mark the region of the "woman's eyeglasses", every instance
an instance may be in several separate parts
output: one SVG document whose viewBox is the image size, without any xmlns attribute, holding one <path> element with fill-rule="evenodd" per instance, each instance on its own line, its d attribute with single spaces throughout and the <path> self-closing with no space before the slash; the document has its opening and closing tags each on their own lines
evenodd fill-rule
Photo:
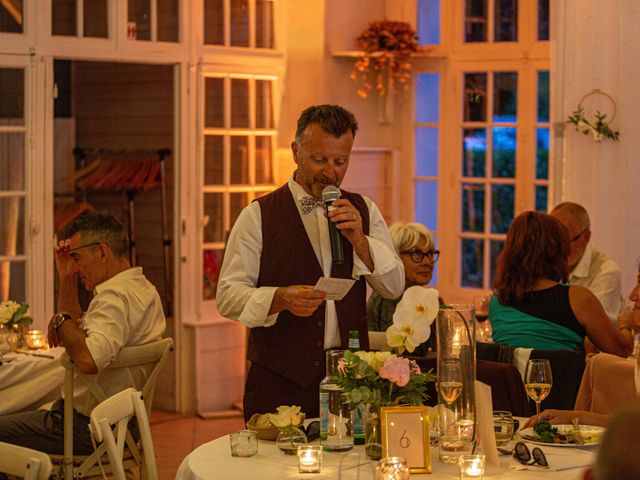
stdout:
<svg viewBox="0 0 640 480">
<path fill-rule="evenodd" d="M 413 262 L 417 263 L 421 263 L 425 256 L 430 260 L 432 260 L 434 263 L 437 262 L 440 254 L 440 250 L 433 250 L 425 251 L 418 249 L 412 249 L 399 252 L 402 254 L 408 254 Z"/>
<path fill-rule="evenodd" d="M 513 451 L 513 455 L 521 464 L 526 465 L 532 465 L 536 464 L 542 467 L 547 467 L 549 466 L 546 458 L 543 452 L 540 448 L 536 447 L 530 452 L 526 444 L 522 442 L 517 442 Z"/>
</svg>

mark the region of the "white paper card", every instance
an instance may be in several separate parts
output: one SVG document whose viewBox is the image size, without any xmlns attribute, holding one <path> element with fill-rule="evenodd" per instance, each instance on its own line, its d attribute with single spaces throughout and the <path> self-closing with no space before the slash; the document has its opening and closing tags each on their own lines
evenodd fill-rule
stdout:
<svg viewBox="0 0 640 480">
<path fill-rule="evenodd" d="M 314 288 L 316 290 L 327 292 L 326 300 L 332 300 L 339 301 L 346 295 L 356 280 L 350 279 L 324 277 L 320 277 Z"/>
<path fill-rule="evenodd" d="M 491 466 L 500 467 L 495 439 L 492 402 L 491 387 L 477 380 L 475 382 L 475 402 L 478 427 L 478 435 L 486 460 L 486 464 Z"/>
</svg>

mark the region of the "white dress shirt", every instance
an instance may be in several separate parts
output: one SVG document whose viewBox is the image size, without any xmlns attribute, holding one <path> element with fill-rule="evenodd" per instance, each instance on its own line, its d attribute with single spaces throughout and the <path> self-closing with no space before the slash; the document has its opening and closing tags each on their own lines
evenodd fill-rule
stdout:
<svg viewBox="0 0 640 480">
<path fill-rule="evenodd" d="M 624 305 L 624 299 L 621 292 L 621 271 L 616 262 L 589 245 L 586 248 L 583 256 L 570 275 L 569 280 L 570 285 L 580 285 L 586 287 L 597 297 L 611 321 L 617 325 L 617 317 Z"/>
<path fill-rule="evenodd" d="M 253 202 L 242 210 L 230 234 L 218 283 L 216 300 L 218 309 L 222 315 L 231 319 L 238 320 L 248 327 L 269 327 L 276 323 L 279 313 L 268 315 L 277 286 L 265 286 L 257 288 L 262 248 L 261 210 L 258 202 Z M 403 263 L 395 252 L 387 226 L 377 206 L 368 197 L 363 197 L 369 210 L 370 226 L 367 238 L 375 270 L 371 272 L 354 251 L 352 276 L 355 280 L 364 275 L 367 283 L 385 298 L 397 298 L 403 294 L 405 281 Z M 292 176 L 288 183 L 306 231 L 325 276 L 331 276 L 332 260 L 327 220 L 323 206 L 307 214 L 302 214 L 301 199 L 308 195 Z M 329 348 L 341 345 L 334 301 L 326 300 L 324 348 Z"/>
<path fill-rule="evenodd" d="M 74 390 L 74 408 L 87 417 L 99 402 L 90 391 L 88 384 L 93 381 L 109 396 L 131 387 L 140 389 L 146 380 L 148 366 L 143 366 L 113 369 L 104 369 L 112 362 L 123 347 L 147 344 L 162 339 L 166 325 L 161 299 L 156 289 L 143 275 L 141 267 L 134 267 L 117 274 L 95 287 L 94 296 L 83 318 L 82 328 L 87 332 L 86 345 L 100 373 L 93 375 L 83 375 L 75 377 Z"/>
</svg>

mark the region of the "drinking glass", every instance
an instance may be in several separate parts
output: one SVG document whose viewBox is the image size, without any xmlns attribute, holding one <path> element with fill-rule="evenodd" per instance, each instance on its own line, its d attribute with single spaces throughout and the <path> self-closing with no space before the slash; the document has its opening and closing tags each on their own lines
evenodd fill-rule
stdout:
<svg viewBox="0 0 640 480">
<path fill-rule="evenodd" d="M 438 371 L 438 389 L 445 402 L 450 405 L 460 396 L 463 388 L 463 381 L 461 365 L 459 359 L 454 358 L 450 359 L 444 359 L 441 363 L 440 367 L 441 371 Z"/>
<path fill-rule="evenodd" d="M 533 359 L 528 362 L 525 375 L 525 387 L 527 394 L 536 404 L 536 411 L 538 422 L 540 413 L 540 404 L 549 394 L 553 383 L 551 367 L 549 361 L 545 359 Z"/>
</svg>

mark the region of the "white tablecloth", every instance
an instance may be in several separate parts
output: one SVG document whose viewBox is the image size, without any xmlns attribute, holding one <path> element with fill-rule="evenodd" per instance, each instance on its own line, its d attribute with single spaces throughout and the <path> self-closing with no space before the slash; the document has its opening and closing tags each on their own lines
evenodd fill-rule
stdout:
<svg viewBox="0 0 640 480">
<path fill-rule="evenodd" d="M 344 458 L 341 480 L 371 479 L 377 462 L 369 460 L 364 454 L 364 447 L 356 446 L 353 451 L 361 454 L 359 460 L 354 453 L 345 457 L 345 453 L 323 452 L 323 468 L 320 474 L 298 474 L 297 456 L 286 456 L 279 451 L 274 442 L 259 440 L 258 452 L 254 457 L 243 458 L 231 456 L 228 435 L 199 446 L 185 458 L 178 469 L 176 480 L 234 480 L 238 479 L 265 480 L 299 479 L 303 480 L 324 479 L 338 479 L 339 463 Z M 501 456 L 501 468 L 487 467 L 485 471 L 485 478 L 524 480 L 541 479 L 576 480 L 582 478 L 582 467 L 553 472 L 536 470 L 518 471 L 509 470 L 508 466 L 513 460 L 507 456 Z M 587 465 L 593 463 L 595 456 L 595 448 L 546 447 L 541 447 L 548 457 L 551 466 L 560 464 Z M 459 478 L 457 465 L 444 465 L 439 462 L 437 449 L 431 449 L 432 474 L 411 474 L 411 479 L 448 479 L 455 480 Z M 358 461 L 361 465 L 359 478 L 357 470 Z M 530 449 L 535 445 L 529 445 Z"/>
<path fill-rule="evenodd" d="M 18 412 L 32 408 L 36 408 L 42 404 L 53 400 L 61 396 L 61 388 L 64 377 L 64 369 L 60 364 L 59 360 L 65 348 L 60 347 L 39 352 L 55 358 L 40 357 L 24 354 L 8 353 L 7 357 L 10 361 L 2 360 L 0 367 L 0 415 Z"/>
</svg>

